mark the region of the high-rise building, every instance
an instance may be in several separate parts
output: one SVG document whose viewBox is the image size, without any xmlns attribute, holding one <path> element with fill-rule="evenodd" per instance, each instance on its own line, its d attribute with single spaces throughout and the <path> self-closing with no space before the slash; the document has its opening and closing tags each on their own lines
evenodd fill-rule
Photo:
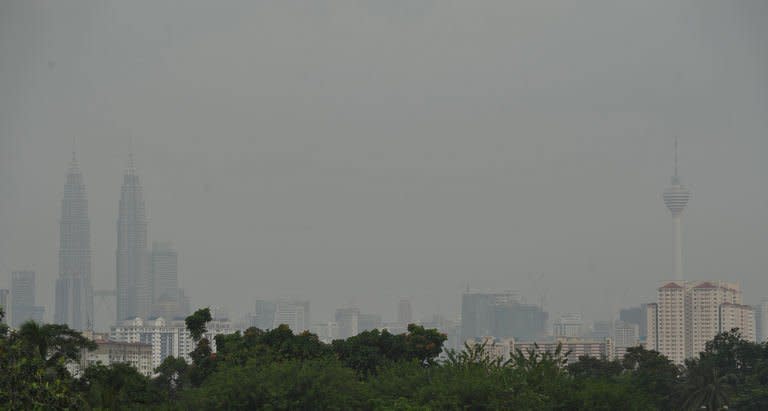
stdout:
<svg viewBox="0 0 768 411">
<path fill-rule="evenodd" d="M 148 222 L 146 214 L 142 188 L 132 155 L 130 155 L 128 167 L 124 176 L 121 191 L 117 229 L 116 271 L 117 277 L 116 285 L 117 313 L 117 321 L 138 317 L 147 318 L 150 313 L 153 296 L 148 260 L 147 241 Z"/>
<path fill-rule="evenodd" d="M 156 302 L 162 295 L 175 295 L 178 288 L 178 253 L 169 242 L 153 242 L 151 256 L 151 268 L 153 284 L 153 298 Z"/>
<path fill-rule="evenodd" d="M 178 253 L 169 242 L 153 242 L 150 260 L 150 268 L 152 283 L 153 300 L 152 313 L 152 317 L 162 317 L 168 319 L 181 318 L 189 315 L 189 302 L 183 290 L 179 288 L 178 279 Z"/>
<path fill-rule="evenodd" d="M 639 344 L 639 325 L 619 320 L 614 323 L 613 331 L 614 333 L 613 338 L 616 351 L 616 358 L 622 359 L 628 348 L 635 347 Z"/>
<path fill-rule="evenodd" d="M 352 307 L 348 308 L 341 308 L 336 310 L 335 317 L 335 321 L 338 326 L 338 338 L 344 339 L 355 336 L 359 333 L 359 309 Z"/>
<path fill-rule="evenodd" d="M 34 271 L 25 270 L 23 271 L 13 271 L 11 275 L 11 323 L 14 328 L 18 328 L 22 324 L 27 321 L 43 322 L 44 307 L 35 306 L 35 294 L 36 290 L 35 275 Z"/>
<path fill-rule="evenodd" d="M 7 323 L 10 313 L 8 309 L 9 307 L 8 294 L 9 296 L 9 290 L 5 289 L 0 289 L 0 310 L 2 310 L 4 317 L 0 319 L 0 323 Z"/>
<path fill-rule="evenodd" d="M 630 324 L 634 324 L 638 325 L 638 336 L 641 340 L 645 340 L 647 333 L 647 309 L 645 304 L 641 304 L 640 306 L 621 309 L 619 317 L 620 320 Z"/>
<path fill-rule="evenodd" d="M 676 281 L 683 281 L 683 257 L 682 234 L 682 214 L 688 203 L 691 197 L 691 192 L 686 186 L 682 185 L 678 172 L 677 138 L 675 140 L 674 150 L 675 154 L 674 169 L 674 174 L 671 180 L 671 184 L 663 191 L 663 199 L 673 218 L 674 232 L 674 275 Z"/>
<path fill-rule="evenodd" d="M 763 298 L 760 304 L 755 307 L 755 326 L 756 338 L 758 342 L 765 342 L 768 338 L 768 298 Z"/>
<path fill-rule="evenodd" d="M 518 293 L 510 291 L 491 293 L 486 293 L 470 291 L 468 287 L 466 292 L 462 294 L 461 318 L 462 334 L 461 340 L 464 341 L 477 337 L 494 336 L 494 307 L 501 304 L 505 304 L 513 302 L 519 302 L 519 297 Z"/>
<path fill-rule="evenodd" d="M 402 298 L 398 304 L 397 315 L 397 319 L 399 323 L 405 326 L 409 324 L 413 321 L 412 308 L 410 299 Z"/>
<path fill-rule="evenodd" d="M 556 337 L 580 337 L 582 332 L 583 326 L 582 316 L 581 313 L 564 313 L 553 323 L 553 335 Z"/>
<path fill-rule="evenodd" d="M 382 330 L 382 317 L 377 314 L 359 314 L 358 321 L 358 327 L 360 332 L 366 331 L 377 330 Z"/>
<path fill-rule="evenodd" d="M 263 300 L 256 300 L 254 313 L 250 315 L 250 326 L 263 330 L 268 330 L 273 328 L 277 306 L 276 302 Z"/>
<path fill-rule="evenodd" d="M 648 348 L 659 351 L 675 363 L 680 364 L 687 358 L 693 357 L 705 349 L 705 345 L 719 333 L 738 328 L 744 339 L 755 341 L 754 314 L 752 308 L 741 303 L 741 292 L 738 284 L 732 283 L 709 281 L 681 282 L 674 281 L 665 284 L 658 289 L 658 303 L 647 305 L 647 325 L 648 335 L 646 341 Z"/>
<path fill-rule="evenodd" d="M 59 276 L 56 282 L 55 303 L 55 315 L 54 322 L 58 324 L 65 324 L 75 330 L 92 330 L 94 322 L 91 249 L 90 230 L 90 221 L 88 215 L 88 205 L 83 177 L 74 152 L 65 183 L 61 209 L 59 252 Z"/>
<path fill-rule="evenodd" d="M 592 338 L 596 339 L 613 338 L 614 334 L 614 325 L 613 321 L 605 320 L 594 321 L 593 323 L 591 335 L 592 335 Z"/>
<path fill-rule="evenodd" d="M 462 340 L 465 341 L 477 337 L 492 336 L 501 338 L 506 337 L 513 337 L 519 339 L 533 339 L 538 338 L 546 334 L 546 324 L 548 315 L 539 306 L 521 303 L 518 294 L 513 292 L 488 293 L 466 292 L 462 295 Z"/>
<path fill-rule="evenodd" d="M 284 324 L 288 326 L 293 332 L 298 333 L 302 332 L 310 328 L 309 305 L 309 301 L 289 300 L 281 300 L 276 303 L 274 317 L 273 328 L 277 328 L 279 325 Z"/>
</svg>

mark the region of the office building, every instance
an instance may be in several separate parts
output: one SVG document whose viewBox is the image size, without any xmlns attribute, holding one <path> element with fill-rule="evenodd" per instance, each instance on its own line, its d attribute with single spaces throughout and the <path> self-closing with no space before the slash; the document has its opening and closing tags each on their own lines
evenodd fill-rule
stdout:
<svg viewBox="0 0 768 411">
<path fill-rule="evenodd" d="M 117 321 L 136 318 L 147 318 L 150 314 L 153 297 L 147 246 L 148 236 L 148 223 L 143 196 L 143 191 L 132 154 L 129 157 L 128 167 L 124 175 L 119 204 L 119 214 L 117 223 L 116 280 Z"/>
<path fill-rule="evenodd" d="M 509 291 L 496 293 L 488 293 L 470 292 L 469 290 L 462 295 L 462 340 L 485 336 L 510 337 L 521 339 L 534 339 L 546 335 L 547 314 L 539 306 L 521 303 L 517 293 Z"/>
<path fill-rule="evenodd" d="M 401 324 L 406 326 L 413 322 L 413 317 L 411 303 L 410 299 L 403 298 L 398 302 L 397 315 L 397 321 Z"/>
<path fill-rule="evenodd" d="M 324 343 L 329 344 L 334 340 L 339 339 L 339 328 L 337 322 L 325 322 L 323 323 L 316 323 L 312 325 L 311 329 L 311 333 L 317 335 L 319 340 Z"/>
<path fill-rule="evenodd" d="M 31 320 L 39 323 L 43 322 L 44 308 L 35 304 L 35 296 L 36 290 L 35 275 L 34 271 L 25 270 L 23 271 L 13 271 L 11 275 L 11 323 L 14 328 L 18 328 L 23 323 Z"/>
<path fill-rule="evenodd" d="M 152 283 L 153 302 L 151 312 L 151 317 L 161 317 L 169 319 L 184 318 L 190 314 L 189 300 L 186 296 L 183 289 L 179 288 L 178 277 L 178 252 L 167 242 L 153 242 L 150 258 L 150 267 Z"/>
<path fill-rule="evenodd" d="M 9 306 L 9 290 L 5 289 L 0 289 L 0 309 L 3 313 L 3 317 L 0 321 L 0 323 L 7 323 L 10 315 Z"/>
<path fill-rule="evenodd" d="M 76 330 L 92 330 L 94 324 L 91 247 L 90 230 L 90 221 L 88 215 L 88 204 L 83 177 L 74 153 L 69 167 L 61 205 L 61 218 L 59 222 L 60 233 L 59 246 L 59 275 L 56 282 L 54 323 L 65 324 Z"/>
<path fill-rule="evenodd" d="M 338 325 L 338 337 L 341 339 L 345 339 L 359 334 L 359 316 L 360 314 L 358 309 L 353 307 L 341 308 L 336 310 L 335 317 L 335 321 Z"/>
<path fill-rule="evenodd" d="M 275 320 L 275 315 L 277 308 L 276 302 L 263 300 L 256 300 L 255 305 L 255 311 L 249 317 L 250 326 L 255 327 L 261 330 L 269 330 L 273 328 Z"/>
<path fill-rule="evenodd" d="M 579 313 L 564 313 L 553 323 L 553 336 L 558 337 L 581 337 L 583 326 L 582 315 Z"/>
<path fill-rule="evenodd" d="M 639 336 L 639 327 L 638 325 L 619 320 L 615 322 L 613 329 L 613 337 L 612 337 L 616 351 L 616 358 L 622 359 L 628 348 L 630 348 L 638 346 L 640 341 Z"/>
<path fill-rule="evenodd" d="M 630 324 L 634 324 L 638 325 L 638 335 L 641 340 L 645 340 L 647 335 L 647 309 L 645 304 L 639 305 L 641 306 L 626 308 L 620 310 L 619 320 L 623 321 Z"/>
<path fill-rule="evenodd" d="M 375 330 L 381 330 L 383 325 L 381 316 L 377 314 L 359 314 L 358 321 L 358 328 L 359 332 Z"/>
<path fill-rule="evenodd" d="M 755 326 L 756 340 L 759 342 L 765 342 L 768 338 L 768 298 L 763 298 L 760 304 L 754 307 L 755 311 Z"/>
<path fill-rule="evenodd" d="M 613 321 L 605 320 L 594 321 L 592 326 L 591 337 L 597 339 L 613 338 L 614 334 L 614 325 Z"/>
<path fill-rule="evenodd" d="M 294 333 L 300 333 L 309 329 L 310 328 L 309 301 L 291 300 L 279 300 L 275 306 L 274 322 L 273 323 L 272 328 L 277 328 L 279 325 L 284 324 L 288 326 Z"/>
</svg>

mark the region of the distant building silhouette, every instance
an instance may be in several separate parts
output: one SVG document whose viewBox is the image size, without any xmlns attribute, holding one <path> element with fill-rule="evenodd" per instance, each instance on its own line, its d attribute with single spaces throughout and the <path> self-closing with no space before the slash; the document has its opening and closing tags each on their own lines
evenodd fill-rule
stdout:
<svg viewBox="0 0 768 411">
<path fill-rule="evenodd" d="M 30 320 L 41 323 L 43 319 L 44 312 L 44 308 L 35 305 L 36 284 L 35 279 L 36 273 L 33 271 L 25 270 L 23 271 L 13 271 L 11 275 L 11 323 L 14 328 L 18 328 L 23 323 Z"/>
<path fill-rule="evenodd" d="M 10 315 L 9 306 L 9 289 L 0 289 L 0 307 L 4 314 L 4 318 L 0 322 L 1 323 L 7 323 Z"/>
<path fill-rule="evenodd" d="M 553 336 L 558 337 L 580 337 L 584 326 L 581 313 L 567 313 L 561 315 L 553 324 Z"/>
<path fill-rule="evenodd" d="M 273 328 L 275 328 L 282 324 L 288 325 L 293 332 L 298 333 L 309 330 L 311 325 L 310 320 L 309 301 L 291 300 L 285 299 L 277 302 L 274 317 Z"/>
<path fill-rule="evenodd" d="M 338 338 L 345 339 L 357 335 L 359 332 L 359 316 L 360 314 L 358 309 L 353 307 L 341 308 L 336 310 L 335 315 L 335 321 L 338 326 Z"/>
<path fill-rule="evenodd" d="M 273 301 L 261 300 L 256 300 L 254 313 L 250 317 L 250 326 L 263 330 L 268 330 L 273 328 L 277 307 L 277 303 Z"/>
<path fill-rule="evenodd" d="M 758 342 L 764 342 L 768 337 L 768 298 L 763 298 L 760 304 L 755 307 L 756 338 Z"/>
<path fill-rule="evenodd" d="M 178 253 L 168 242 L 153 242 L 153 245 L 150 258 L 150 267 L 152 283 L 153 302 L 151 313 L 152 317 L 162 317 L 167 319 L 184 318 L 190 314 L 189 301 L 184 292 L 179 286 L 178 281 Z"/>
<path fill-rule="evenodd" d="M 404 298 L 399 301 L 398 305 L 397 314 L 397 321 L 401 324 L 406 326 L 413 322 L 413 316 L 411 303 L 410 299 Z"/>
<path fill-rule="evenodd" d="M 492 336 L 501 338 L 512 337 L 519 339 L 533 339 L 546 335 L 546 325 L 548 314 L 538 306 L 520 302 L 519 294 L 511 292 L 483 293 L 466 291 L 462 296 L 462 340 L 466 341 L 473 338 Z"/>
<path fill-rule="evenodd" d="M 131 154 L 129 158 L 128 167 L 124 175 L 119 205 L 119 212 L 117 224 L 116 280 L 117 320 L 119 321 L 136 317 L 145 318 L 149 317 L 153 297 L 148 258 L 147 241 L 148 221 L 146 215 L 142 186 Z"/>
<path fill-rule="evenodd" d="M 377 314 L 359 314 L 358 319 L 358 330 L 359 332 L 375 330 L 375 329 L 382 330 L 382 317 Z"/>
<path fill-rule="evenodd" d="M 92 270 L 90 224 L 86 191 L 81 172 L 74 152 L 65 183 L 61 209 L 59 252 L 59 276 L 56 282 L 55 301 L 55 313 L 54 322 L 58 324 L 65 324 L 76 330 L 92 330 L 94 323 L 94 301 L 92 281 Z"/>
<path fill-rule="evenodd" d="M 619 318 L 620 320 L 630 324 L 634 324 L 638 325 L 638 336 L 641 340 L 645 340 L 647 335 L 647 308 L 646 304 L 639 305 L 641 306 L 626 308 L 620 310 Z"/>
</svg>

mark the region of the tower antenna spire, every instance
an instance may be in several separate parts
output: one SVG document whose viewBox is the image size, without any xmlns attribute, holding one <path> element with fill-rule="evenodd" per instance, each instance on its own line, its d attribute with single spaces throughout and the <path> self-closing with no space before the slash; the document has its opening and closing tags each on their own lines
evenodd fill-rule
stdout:
<svg viewBox="0 0 768 411">
<path fill-rule="evenodd" d="M 678 175 L 678 138 L 679 137 L 675 136 L 674 143 L 674 175 L 677 179 Z"/>
<path fill-rule="evenodd" d="M 134 157 L 133 146 L 133 136 L 129 134 L 129 139 L 128 143 L 129 147 L 128 154 L 128 173 L 131 174 L 135 174 L 135 170 L 136 170 Z"/>
</svg>

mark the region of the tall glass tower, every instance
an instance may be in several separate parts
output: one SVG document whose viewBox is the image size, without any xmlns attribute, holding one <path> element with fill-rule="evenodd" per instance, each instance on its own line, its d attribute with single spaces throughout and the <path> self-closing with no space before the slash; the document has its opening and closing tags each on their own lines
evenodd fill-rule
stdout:
<svg viewBox="0 0 768 411">
<path fill-rule="evenodd" d="M 55 323 L 67 325 L 71 328 L 78 330 L 91 330 L 93 326 L 93 300 L 90 222 L 88 215 L 88 205 L 85 184 L 74 152 L 65 183 L 61 208 L 59 254 L 59 277 L 56 282 L 55 309 Z"/>
<path fill-rule="evenodd" d="M 152 286 L 149 271 L 149 263 L 147 246 L 148 226 L 143 195 L 143 191 L 132 154 L 129 157 L 128 166 L 124 176 L 119 204 L 119 214 L 117 224 L 116 278 L 117 321 L 138 317 L 145 318 L 149 315 L 152 302 Z"/>
</svg>

